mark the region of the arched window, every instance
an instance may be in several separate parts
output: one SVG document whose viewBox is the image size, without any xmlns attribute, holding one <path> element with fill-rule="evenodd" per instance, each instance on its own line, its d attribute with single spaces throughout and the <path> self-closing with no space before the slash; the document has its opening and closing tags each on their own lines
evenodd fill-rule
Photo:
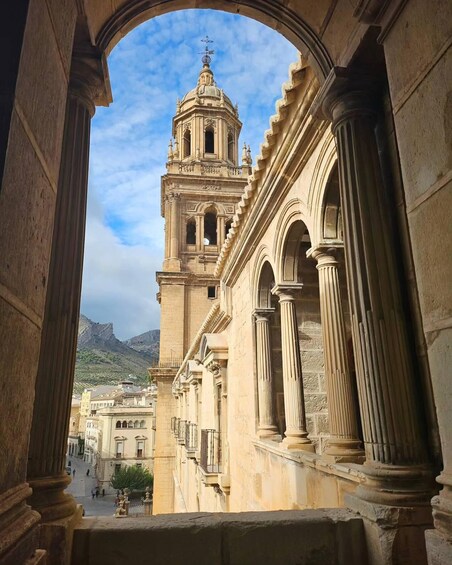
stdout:
<svg viewBox="0 0 452 565">
<path fill-rule="evenodd" d="M 186 227 L 186 243 L 189 244 L 195 244 L 196 242 L 196 223 L 194 218 L 190 218 L 187 222 Z"/>
<path fill-rule="evenodd" d="M 214 133 L 213 128 L 209 127 L 205 129 L 205 153 L 209 153 L 212 154 L 215 152 L 214 149 Z"/>
<path fill-rule="evenodd" d="M 191 131 L 187 128 L 184 133 L 183 140 L 183 154 L 184 158 L 190 156 L 191 154 Z"/>
<path fill-rule="evenodd" d="M 133 423 L 130 419 L 130 421 L 128 421 L 128 423 L 127 427 L 129 428 L 133 428 Z"/>
<path fill-rule="evenodd" d="M 232 220 L 227 220 L 225 224 L 225 238 L 226 238 L 232 225 Z"/>
<path fill-rule="evenodd" d="M 140 422 L 140 428 L 145 428 L 145 422 L 146 421 L 142 420 Z"/>
<path fill-rule="evenodd" d="M 234 138 L 232 133 L 229 133 L 228 136 L 228 158 L 230 161 L 234 161 Z"/>
<path fill-rule="evenodd" d="M 134 428 L 138 428 L 139 427 L 139 423 L 137 420 L 133 422 L 135 423 L 133 424 Z"/>
<path fill-rule="evenodd" d="M 116 423 L 116 429 L 122 428 L 121 427 L 121 423 L 122 422 L 118 421 Z"/>
<path fill-rule="evenodd" d="M 128 422 L 124 421 L 122 423 L 122 428 L 127 428 L 127 423 Z"/>
<path fill-rule="evenodd" d="M 217 216 L 215 208 L 209 208 L 206 212 L 204 216 L 204 245 L 217 245 Z"/>
</svg>

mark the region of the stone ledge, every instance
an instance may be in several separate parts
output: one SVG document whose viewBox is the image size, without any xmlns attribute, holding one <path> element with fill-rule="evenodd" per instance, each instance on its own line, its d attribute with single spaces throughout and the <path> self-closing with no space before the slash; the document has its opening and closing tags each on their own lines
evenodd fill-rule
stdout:
<svg viewBox="0 0 452 565">
<path fill-rule="evenodd" d="M 366 565 L 367 561 L 362 520 L 350 511 L 339 509 L 326 510 L 284 511 L 233 513 L 192 513 L 154 516 L 149 518 L 129 518 L 122 520 L 111 518 L 85 518 L 74 534 L 72 565 L 114 565 L 123 563 L 165 565 L 195 564 L 200 565 L 253 565 L 259 563 L 270 565 L 293 565 L 304 563 L 323 565 L 329 563 L 336 565 Z"/>
</svg>

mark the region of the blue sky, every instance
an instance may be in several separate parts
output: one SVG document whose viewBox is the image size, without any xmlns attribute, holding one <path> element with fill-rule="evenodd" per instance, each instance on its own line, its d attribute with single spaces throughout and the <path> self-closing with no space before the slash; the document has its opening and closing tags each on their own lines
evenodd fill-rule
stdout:
<svg viewBox="0 0 452 565">
<path fill-rule="evenodd" d="M 164 174 L 168 143 L 177 100 L 195 86 L 202 65 L 200 52 L 205 45 L 200 41 L 207 33 L 214 42 L 211 47 L 215 50 L 211 66 L 217 83 L 239 107 L 239 117 L 243 123 L 240 145 L 245 141 L 251 145 L 253 159 L 257 154 L 271 115 L 275 113 L 275 102 L 281 95 L 281 84 L 288 80 L 288 67 L 297 57 L 296 49 L 278 33 L 248 18 L 211 10 L 185 10 L 155 18 L 133 30 L 115 48 L 108 60 L 114 103 L 108 108 L 98 108 L 92 124 L 88 208 L 82 298 L 82 313 L 97 322 L 113 322 L 116 336 L 122 339 L 159 327 L 160 309 L 156 299 L 155 271 L 162 269 L 164 226 L 160 213 L 160 176 Z"/>
</svg>

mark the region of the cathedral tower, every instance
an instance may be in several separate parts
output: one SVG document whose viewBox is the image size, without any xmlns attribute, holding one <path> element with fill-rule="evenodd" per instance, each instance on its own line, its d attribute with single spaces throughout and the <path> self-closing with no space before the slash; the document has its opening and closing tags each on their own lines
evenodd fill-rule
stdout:
<svg viewBox="0 0 452 565">
<path fill-rule="evenodd" d="M 175 459 L 175 445 L 170 429 L 170 420 L 174 413 L 173 380 L 182 361 L 218 293 L 219 281 L 213 275 L 218 256 L 231 224 L 236 205 L 242 194 L 251 170 L 251 157 L 249 147 L 244 146 L 239 166 L 238 143 L 241 126 L 237 108 L 223 90 L 216 85 L 210 65 L 210 52 L 207 45 L 202 60 L 203 64 L 196 87 L 188 92 L 177 104 L 168 151 L 167 172 L 161 179 L 161 213 L 165 220 L 165 255 L 162 271 L 156 274 L 160 290 L 158 296 L 161 307 L 161 321 L 159 366 L 152 369 L 151 374 L 158 386 L 158 397 L 156 415 L 156 434 L 154 459 L 155 489 L 153 510 L 155 514 L 173 511 L 174 486 L 172 473 Z M 206 46 L 210 41 L 206 38 Z"/>
</svg>

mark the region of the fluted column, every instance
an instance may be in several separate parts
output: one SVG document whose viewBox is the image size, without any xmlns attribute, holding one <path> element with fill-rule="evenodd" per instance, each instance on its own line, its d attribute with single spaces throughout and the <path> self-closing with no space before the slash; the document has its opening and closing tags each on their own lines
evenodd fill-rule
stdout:
<svg viewBox="0 0 452 565">
<path fill-rule="evenodd" d="M 259 420 L 258 433 L 260 437 L 270 438 L 274 438 L 278 437 L 278 431 L 275 422 L 273 390 L 273 377 L 272 368 L 271 347 L 269 327 L 269 318 L 274 311 L 273 309 L 258 309 L 254 311 L 256 330 L 256 353 L 257 367 Z"/>
<path fill-rule="evenodd" d="M 67 103 L 59 179 L 46 304 L 35 393 L 34 408 L 28 459 L 27 477 L 33 492 L 30 501 L 31 506 L 40 512 L 44 522 L 51 522 L 73 514 L 76 507 L 73 497 L 63 491 L 72 479 L 65 473 L 65 464 L 75 362 L 81 291 L 87 192 L 90 128 L 91 120 L 95 109 L 94 102 L 104 94 L 103 76 L 99 72 L 100 60 L 92 59 L 88 61 L 75 58 L 72 63 Z"/>
<path fill-rule="evenodd" d="M 283 372 L 284 398 L 286 428 L 283 443 L 288 449 L 297 450 L 315 451 L 314 446 L 309 438 L 306 429 L 306 423 L 300 349 L 295 305 L 293 293 L 302 288 L 301 284 L 289 287 L 277 284 L 271 291 L 279 297 L 281 321 L 282 366 Z"/>
<path fill-rule="evenodd" d="M 345 327 L 338 273 L 338 263 L 333 249 L 319 247 L 309 252 L 317 262 L 317 267 L 319 274 L 319 288 L 323 341 L 330 435 L 324 455 L 338 461 L 354 461 L 362 459 L 364 455 L 358 435 L 358 428 L 351 376 L 348 360 Z"/>
<path fill-rule="evenodd" d="M 368 77 L 354 76 L 346 69 L 335 68 L 327 80 L 320 95 L 323 111 L 332 121 L 337 144 L 349 296 L 360 405 L 366 456 L 365 470 L 368 481 L 357 491 L 361 497 L 371 501 L 401 504 L 409 504 L 411 500 L 420 501 L 422 496 L 429 497 L 431 493 L 430 470 L 426 464 L 427 459 L 420 405 L 416 397 L 413 352 L 407 333 L 407 322 L 402 301 L 402 288 L 397 261 L 394 229 L 390 220 L 390 205 L 381 169 L 375 132 L 379 108 L 375 95 L 379 88 Z"/>
</svg>

